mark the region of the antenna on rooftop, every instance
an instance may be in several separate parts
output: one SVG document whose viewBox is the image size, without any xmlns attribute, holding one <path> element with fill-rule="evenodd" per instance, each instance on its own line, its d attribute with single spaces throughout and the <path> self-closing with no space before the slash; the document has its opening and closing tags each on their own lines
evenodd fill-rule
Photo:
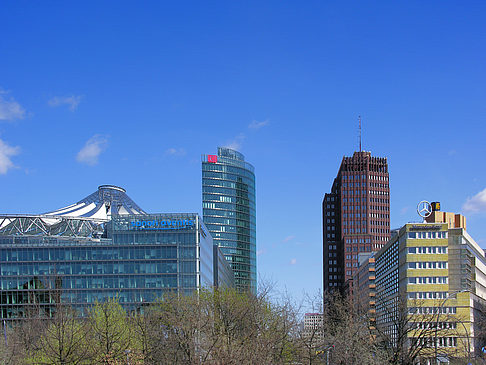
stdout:
<svg viewBox="0 0 486 365">
<path fill-rule="evenodd" d="M 358 118 L 359 120 L 359 131 L 358 129 L 359 133 L 359 152 L 363 151 L 362 150 L 362 145 L 361 141 L 362 143 L 361 132 L 361 118 L 360 114 Z"/>
</svg>

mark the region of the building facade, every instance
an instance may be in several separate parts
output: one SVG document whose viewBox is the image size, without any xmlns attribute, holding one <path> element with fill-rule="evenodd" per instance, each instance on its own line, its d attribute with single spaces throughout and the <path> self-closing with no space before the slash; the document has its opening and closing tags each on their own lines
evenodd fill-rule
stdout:
<svg viewBox="0 0 486 365">
<path fill-rule="evenodd" d="M 303 334 L 307 341 L 310 341 L 312 346 L 322 346 L 324 338 L 323 321 L 324 318 L 322 313 L 305 313 L 304 318 L 304 325 L 303 330 L 304 328 Z"/>
<path fill-rule="evenodd" d="M 226 259 L 229 263 L 235 275 L 235 285 L 238 290 L 256 292 L 256 204 L 254 167 L 246 161 L 241 153 L 228 148 L 218 147 L 218 155 L 202 155 L 202 187 L 203 219 L 216 244 L 220 247 Z"/>
<path fill-rule="evenodd" d="M 447 362 L 452 358 L 469 358 L 480 355 L 481 349 L 484 344 L 479 327 L 484 312 L 486 295 L 486 259 L 483 251 L 461 226 L 450 227 L 442 219 L 437 222 L 412 223 L 404 225 L 375 256 L 376 264 L 376 309 L 377 327 L 390 338 L 391 345 L 398 346 L 401 338 L 406 338 L 404 345 L 411 351 L 418 351 L 418 357 L 427 360 L 440 358 Z M 463 216 L 458 222 L 466 223 Z"/>
<path fill-rule="evenodd" d="M 353 157 L 344 157 L 330 192 L 325 195 L 322 205 L 323 229 L 323 292 L 335 290 L 343 292 L 345 287 L 349 287 L 354 274 L 358 267 L 358 253 L 377 251 L 386 243 L 390 236 L 390 194 L 387 158 L 373 157 L 370 152 L 361 152 L 354 152 Z"/>
<path fill-rule="evenodd" d="M 165 292 L 172 290 L 187 296 L 204 287 L 212 287 L 214 283 L 213 261 L 221 261 L 222 254 L 215 251 L 220 257 L 214 257 L 212 238 L 197 213 L 147 214 L 128 198 L 122 188 L 102 186 L 98 191 L 78 203 L 57 211 L 41 215 L 0 215 L 0 312 L 3 319 L 23 317 L 34 307 L 39 307 L 49 316 L 57 302 L 68 303 L 80 311 L 97 301 L 116 297 L 127 310 L 135 310 L 162 297 Z M 225 285 L 232 286 L 223 277 L 218 279 Z M 230 270 L 228 265 L 220 271 Z"/>
<path fill-rule="evenodd" d="M 359 265 L 358 269 L 354 274 L 352 283 L 353 299 L 354 306 L 358 313 L 369 316 L 370 330 L 374 333 L 376 326 L 376 285 L 375 280 L 376 278 L 374 253 L 364 253 L 359 255 Z"/>
</svg>

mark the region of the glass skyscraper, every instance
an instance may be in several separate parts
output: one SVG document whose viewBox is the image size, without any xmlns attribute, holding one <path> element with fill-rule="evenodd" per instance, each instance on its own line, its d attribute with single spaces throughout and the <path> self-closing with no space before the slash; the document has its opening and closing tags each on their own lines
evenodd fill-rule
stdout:
<svg viewBox="0 0 486 365">
<path fill-rule="evenodd" d="M 218 155 L 202 155 L 202 181 L 203 221 L 213 237 L 214 243 L 219 246 L 234 272 L 235 278 L 235 284 L 238 290 L 256 292 L 256 207 L 254 166 L 246 162 L 242 154 L 229 148 L 218 147 Z"/>
</svg>

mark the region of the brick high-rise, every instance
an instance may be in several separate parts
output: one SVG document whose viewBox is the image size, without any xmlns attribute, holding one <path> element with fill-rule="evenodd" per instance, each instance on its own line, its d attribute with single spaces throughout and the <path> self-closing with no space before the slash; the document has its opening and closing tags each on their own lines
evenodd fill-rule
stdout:
<svg viewBox="0 0 486 365">
<path fill-rule="evenodd" d="M 379 250 L 386 243 L 390 236 L 390 204 L 388 167 L 386 158 L 372 157 L 370 152 L 354 152 L 353 157 L 344 157 L 337 175 L 333 183 L 330 193 L 325 194 L 322 206 L 323 214 L 323 292 L 337 290 L 343 292 L 347 281 L 351 280 L 358 266 L 358 253 L 363 252 L 370 252 Z"/>
</svg>

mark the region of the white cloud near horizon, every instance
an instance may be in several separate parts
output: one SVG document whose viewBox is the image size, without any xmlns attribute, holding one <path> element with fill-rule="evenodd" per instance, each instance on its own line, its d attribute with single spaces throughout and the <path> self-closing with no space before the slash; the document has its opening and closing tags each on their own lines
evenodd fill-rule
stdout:
<svg viewBox="0 0 486 365">
<path fill-rule="evenodd" d="M 48 105 L 52 107 L 56 107 L 64 105 L 68 105 L 69 106 L 69 110 L 74 111 L 76 110 L 80 102 L 81 102 L 82 96 L 78 95 L 79 96 L 72 95 L 71 96 L 67 96 L 63 97 L 56 96 L 52 98 L 48 101 Z"/>
<path fill-rule="evenodd" d="M 16 146 L 17 147 L 10 146 L 2 140 L 0 138 L 0 174 L 5 174 L 7 173 L 9 169 L 14 168 L 15 166 L 12 161 L 11 158 L 12 157 L 19 154 L 20 152 L 20 147 Z"/>
<path fill-rule="evenodd" d="M 231 141 L 225 145 L 225 147 L 238 151 L 240 151 L 241 148 L 244 140 L 245 140 L 246 136 L 242 133 L 241 133 L 237 136 Z"/>
<path fill-rule="evenodd" d="M 224 147 L 225 147 L 238 151 L 240 151 L 243 145 L 243 143 L 246 138 L 246 134 L 244 133 L 239 133 L 235 138 L 224 145 Z M 261 121 L 253 120 L 248 126 L 248 128 L 256 131 L 263 127 L 264 127 L 269 124 L 270 121 L 267 119 L 263 121 Z"/>
<path fill-rule="evenodd" d="M 263 121 L 261 121 L 253 120 L 248 126 L 249 129 L 252 129 L 257 130 L 268 125 L 270 121 L 267 119 Z"/>
<path fill-rule="evenodd" d="M 296 237 L 293 235 L 292 235 L 285 237 L 282 241 L 282 243 L 285 243 L 294 239 Z"/>
<path fill-rule="evenodd" d="M 108 142 L 108 137 L 101 135 L 95 135 L 89 139 L 81 150 L 77 153 L 76 159 L 78 162 L 93 166 L 97 164 L 99 159 L 100 154 L 106 149 Z"/>
<path fill-rule="evenodd" d="M 9 93 L 0 88 L 0 120 L 6 120 L 23 119 L 25 115 L 25 111 L 21 105 L 12 97 L 8 99 L 3 96 L 1 96 Z"/>
<path fill-rule="evenodd" d="M 165 152 L 166 155 L 177 156 L 184 156 L 186 153 L 185 149 L 181 148 L 175 148 L 174 147 L 167 149 Z"/>
<path fill-rule="evenodd" d="M 464 212 L 472 213 L 485 212 L 486 212 L 486 188 L 481 191 L 472 197 L 471 198 L 467 198 L 466 202 L 463 204 L 462 208 Z"/>
</svg>

